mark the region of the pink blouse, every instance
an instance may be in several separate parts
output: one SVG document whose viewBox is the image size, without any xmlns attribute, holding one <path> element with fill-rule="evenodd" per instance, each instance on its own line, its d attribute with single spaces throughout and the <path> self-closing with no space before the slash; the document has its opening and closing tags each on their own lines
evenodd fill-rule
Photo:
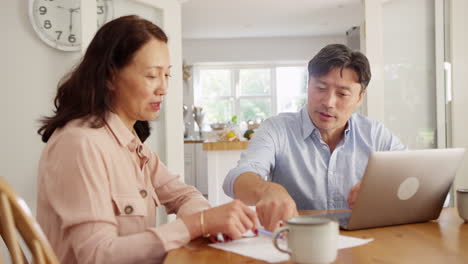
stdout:
<svg viewBox="0 0 468 264">
<path fill-rule="evenodd" d="M 100 128 L 92 128 L 86 120 L 72 120 L 64 127 L 55 131 L 43 151 L 39 165 L 37 219 L 62 264 L 63 263 L 157 263 L 162 261 L 167 251 L 177 248 L 189 242 L 190 238 L 189 231 L 181 219 L 156 227 L 155 211 L 157 206 L 165 206 L 167 213 L 175 213 L 179 216 L 191 214 L 208 208 L 209 204 L 198 190 L 181 182 L 180 177 L 169 172 L 166 166 L 139 139 L 135 134 L 131 133 L 116 114 L 109 113 L 106 124 Z M 140 158 L 141 164 L 136 157 L 135 151 Z"/>
</svg>

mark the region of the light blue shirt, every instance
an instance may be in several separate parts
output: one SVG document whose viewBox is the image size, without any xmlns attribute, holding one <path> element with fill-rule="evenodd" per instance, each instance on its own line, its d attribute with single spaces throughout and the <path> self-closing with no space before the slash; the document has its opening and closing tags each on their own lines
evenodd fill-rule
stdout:
<svg viewBox="0 0 468 264">
<path fill-rule="evenodd" d="M 405 150 L 406 148 L 399 139 L 380 123 L 358 114 L 353 114 L 350 118 L 342 140 L 331 154 L 329 147 L 321 138 L 319 130 L 315 127 L 310 118 L 306 106 L 301 111 L 294 113 L 283 113 L 265 120 L 249 143 L 249 147 L 243 152 L 236 168 L 230 170 L 223 183 L 223 189 L 227 195 L 234 198 L 233 187 L 236 178 L 241 174 L 247 172 L 253 172 L 268 180 L 283 185 L 295 201 L 299 210 L 312 209 L 330 210 L 348 208 L 346 199 L 350 190 L 362 177 L 366 168 L 369 156 L 372 152 L 379 151 Z"/>
</svg>

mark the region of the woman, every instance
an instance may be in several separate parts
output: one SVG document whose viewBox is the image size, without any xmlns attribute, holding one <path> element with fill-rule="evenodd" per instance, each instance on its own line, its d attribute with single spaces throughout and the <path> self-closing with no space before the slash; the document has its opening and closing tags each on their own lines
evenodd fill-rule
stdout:
<svg viewBox="0 0 468 264">
<path fill-rule="evenodd" d="M 171 173 L 155 154 L 142 144 L 150 133 L 148 121 L 156 118 L 166 94 L 170 68 L 166 34 L 159 28 L 148 21 L 135 16 L 125 16 L 112 21 L 102 27 L 91 42 L 80 64 L 59 85 L 56 97 L 54 115 L 43 120 L 43 125 L 38 131 L 46 145 L 39 164 L 37 218 L 62 263 L 150 263 L 161 262 L 167 251 L 178 247 L 201 235 L 216 234 L 220 232 L 233 239 L 239 238 L 245 231 L 256 228 L 257 215 L 238 200 L 212 209 L 197 189 L 181 183 L 178 176 Z M 168 213 L 176 213 L 179 219 L 155 228 L 155 210 L 157 206 L 164 206 Z"/>
</svg>

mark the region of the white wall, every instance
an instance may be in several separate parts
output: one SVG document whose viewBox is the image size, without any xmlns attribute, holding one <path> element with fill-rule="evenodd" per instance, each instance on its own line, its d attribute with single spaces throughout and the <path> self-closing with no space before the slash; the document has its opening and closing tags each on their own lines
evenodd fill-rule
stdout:
<svg viewBox="0 0 468 264">
<path fill-rule="evenodd" d="M 468 22 L 468 1 L 464 0 L 451 0 L 451 18 L 450 22 L 451 28 L 450 36 L 451 48 L 451 57 L 453 73 L 452 77 L 453 89 L 452 118 L 453 122 L 452 129 L 452 142 L 454 147 L 464 147 L 466 151 L 462 167 L 457 176 L 455 183 L 455 188 L 468 188 L 468 119 L 467 115 L 468 97 L 468 32 L 467 28 Z"/>
<path fill-rule="evenodd" d="M 435 22 L 434 0 L 391 0 L 382 5 L 382 35 L 384 93 L 384 123 L 391 130 L 411 149 L 432 148 L 437 148 L 436 135 L 437 124 L 436 119 L 436 96 L 435 33 L 434 26 Z"/>
<path fill-rule="evenodd" d="M 39 125 L 38 119 L 42 116 L 51 114 L 53 99 L 58 81 L 80 58 L 80 52 L 69 53 L 55 50 L 44 43 L 37 37 L 30 23 L 28 16 L 28 1 L 2 1 L 0 26 L 3 34 L 0 46 L 2 57 L 0 64 L 1 81 L 2 79 L 0 102 L 1 129 L 0 166 L 0 176 L 4 177 L 18 192 L 26 201 L 29 206 L 35 211 L 37 164 L 43 145 L 37 132 Z"/>
<path fill-rule="evenodd" d="M 384 92 L 383 69 L 383 35 L 382 37 L 383 20 L 382 16 L 383 10 L 381 1 L 369 0 L 362 0 L 364 11 L 364 21 L 361 30 L 362 35 L 360 39 L 362 40 L 361 46 L 361 50 L 367 57 L 369 61 L 372 75 L 372 78 L 367 89 L 366 95 L 360 110 L 361 113 L 375 120 L 384 121 Z"/>
<path fill-rule="evenodd" d="M 186 63 L 190 64 L 210 62 L 236 62 L 255 61 L 260 62 L 283 61 L 308 61 L 323 47 L 328 44 L 335 43 L 346 43 L 345 31 L 342 36 L 306 37 L 267 38 L 250 38 L 228 39 L 183 39 L 183 57 Z"/>
<path fill-rule="evenodd" d="M 0 67 L 0 77 L 2 81 L 0 101 L 1 130 L 0 161 L 0 176 L 4 177 L 26 201 L 34 213 L 35 209 L 37 167 L 39 158 L 44 145 L 36 132 L 39 127 L 39 117 L 52 114 L 53 103 L 58 81 L 65 74 L 78 62 L 81 56 L 81 52 L 63 52 L 50 47 L 39 39 L 31 26 L 28 16 L 28 1 L 3 1 L 0 10 L 0 27 L 3 34 L 0 43 L 1 56 Z M 154 151 L 163 153 L 162 158 L 167 161 L 169 168 L 178 174 L 183 174 L 183 164 L 179 158 L 183 152 L 183 139 L 182 119 L 181 38 L 180 11 L 180 2 L 169 0 L 160 1 L 156 4 L 150 1 L 138 0 L 133 1 L 123 0 L 114 0 L 115 4 L 114 18 L 125 14 L 134 13 L 154 21 L 160 19 L 170 39 L 171 62 L 174 66 L 173 77 L 170 83 L 171 91 L 167 97 L 164 115 L 171 115 L 153 123 L 152 137 L 147 142 Z M 165 10 L 167 16 L 161 19 L 156 7 Z M 166 138 L 167 130 L 172 131 L 171 139 Z M 167 140 L 177 141 L 169 144 Z"/>
</svg>

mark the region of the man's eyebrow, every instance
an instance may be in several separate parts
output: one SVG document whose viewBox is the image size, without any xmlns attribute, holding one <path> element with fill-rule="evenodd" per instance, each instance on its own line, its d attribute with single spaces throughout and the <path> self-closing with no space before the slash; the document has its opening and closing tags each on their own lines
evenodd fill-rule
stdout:
<svg viewBox="0 0 468 264">
<path fill-rule="evenodd" d="M 346 90 L 351 91 L 351 88 L 347 86 L 338 86 L 338 88 Z"/>
<path fill-rule="evenodd" d="M 350 88 L 352 87 L 346 86 L 336 86 L 340 89 L 346 90 L 349 91 L 353 90 Z M 317 80 L 318 84 L 329 86 L 330 85 L 326 82 L 322 80 L 318 79 Z"/>
<path fill-rule="evenodd" d="M 162 66 L 156 65 L 152 65 L 154 66 L 149 66 L 146 68 L 151 68 L 164 69 L 164 67 Z M 173 65 L 169 65 L 168 69 L 171 69 Z"/>
<path fill-rule="evenodd" d="M 319 84 L 328 85 L 328 83 L 319 79 L 317 80 Z"/>
</svg>

